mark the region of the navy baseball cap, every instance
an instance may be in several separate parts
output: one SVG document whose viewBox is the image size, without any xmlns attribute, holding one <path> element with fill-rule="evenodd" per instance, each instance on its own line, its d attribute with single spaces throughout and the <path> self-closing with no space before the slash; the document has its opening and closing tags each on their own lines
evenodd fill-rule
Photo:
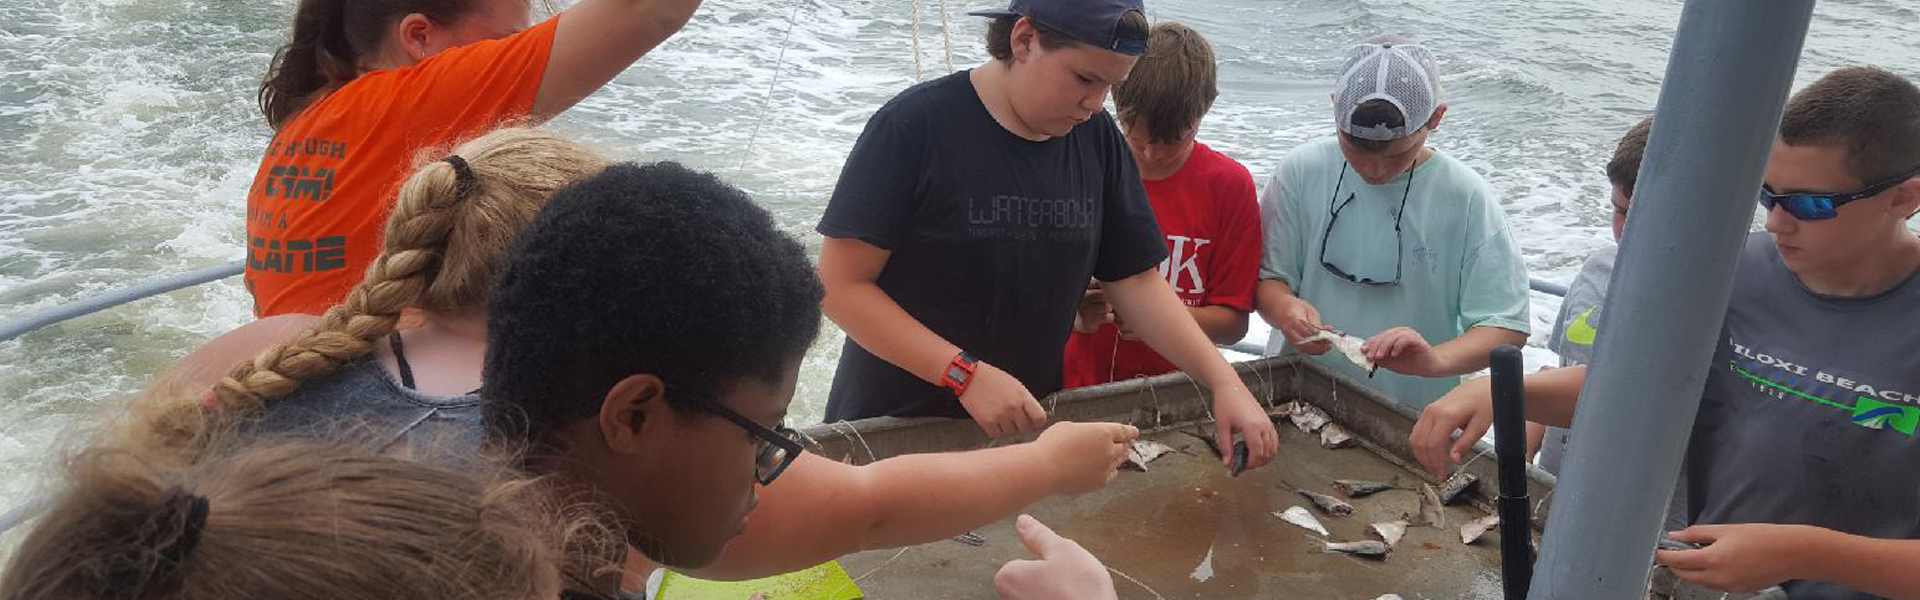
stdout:
<svg viewBox="0 0 1920 600">
<path fill-rule="evenodd" d="M 1007 9 L 974 11 L 968 15 L 994 18 L 1026 16 L 1051 30 L 1059 32 L 1088 45 L 1133 56 L 1145 54 L 1148 40 L 1143 33 L 1137 37 L 1122 37 L 1118 30 L 1122 17 L 1129 11 L 1144 12 L 1143 0 L 1013 0 Z"/>
</svg>

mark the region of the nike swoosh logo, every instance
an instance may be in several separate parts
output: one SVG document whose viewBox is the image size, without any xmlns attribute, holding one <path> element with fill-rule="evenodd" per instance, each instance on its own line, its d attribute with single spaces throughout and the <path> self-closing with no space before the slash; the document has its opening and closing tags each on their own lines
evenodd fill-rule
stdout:
<svg viewBox="0 0 1920 600">
<path fill-rule="evenodd" d="M 1597 329 L 1588 322 L 1594 309 L 1590 308 L 1576 315 L 1565 331 L 1565 339 L 1574 344 L 1585 346 L 1592 346 L 1597 336 Z"/>
</svg>

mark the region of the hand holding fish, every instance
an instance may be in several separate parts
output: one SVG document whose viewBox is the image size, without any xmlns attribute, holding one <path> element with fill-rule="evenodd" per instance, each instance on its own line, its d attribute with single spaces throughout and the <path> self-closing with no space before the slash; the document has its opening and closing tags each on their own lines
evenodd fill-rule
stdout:
<svg viewBox="0 0 1920 600">
<path fill-rule="evenodd" d="M 1362 346 L 1362 352 L 1378 366 L 1401 374 L 1423 377 L 1439 377 L 1447 375 L 1449 366 L 1442 355 L 1415 330 L 1409 327 L 1396 327 L 1381 332 L 1368 339 Z"/>
<path fill-rule="evenodd" d="M 1301 341 L 1314 336 L 1320 332 L 1328 329 L 1321 321 L 1321 316 L 1312 304 L 1298 297 L 1288 296 L 1279 314 L 1279 323 L 1272 323 L 1284 336 L 1290 345 L 1301 352 L 1312 355 L 1324 354 L 1332 348 L 1331 342 L 1323 341 L 1301 343 Z"/>
<path fill-rule="evenodd" d="M 1802 555 L 1816 538 L 1832 531 L 1805 525 L 1759 524 L 1734 524 L 1730 525 L 1698 525 L 1668 535 L 1671 540 L 1706 545 L 1702 548 L 1687 550 L 1658 550 L 1655 554 L 1656 562 L 1668 567 L 1682 580 L 1717 590 L 1741 593 L 1752 592 L 1790 580 L 1812 578 L 1797 571 L 1810 563 Z"/>
<path fill-rule="evenodd" d="M 971 381 L 959 400 L 967 412 L 989 436 L 996 437 L 1007 434 L 1027 432 L 1037 429 L 1046 422 L 1047 416 L 1040 404 L 1020 381 L 994 366 L 983 361 L 978 363 Z"/>
<path fill-rule="evenodd" d="M 1439 479 L 1446 479 L 1449 463 L 1459 463 L 1472 450 L 1473 444 L 1486 434 L 1492 424 L 1492 405 L 1490 378 L 1480 378 L 1463 383 L 1425 408 L 1411 432 L 1409 441 L 1416 458 Z M 1461 432 L 1456 439 L 1453 434 L 1456 430 Z"/>
<path fill-rule="evenodd" d="M 1134 426 L 1115 423 L 1090 423 L 1060 422 L 1048 427 L 1034 443 L 1045 448 L 1044 454 L 1057 471 L 1055 489 L 1062 493 L 1075 494 L 1097 491 L 1111 481 L 1116 475 L 1139 431 Z"/>
<path fill-rule="evenodd" d="M 1236 384 L 1211 388 L 1214 395 L 1213 413 L 1215 420 L 1215 433 L 1217 446 L 1224 450 L 1232 450 L 1237 434 L 1248 448 L 1246 463 L 1242 470 L 1252 470 L 1272 461 L 1278 452 L 1279 440 L 1271 418 L 1245 387 Z M 1222 459 L 1224 464 L 1232 464 L 1234 452 L 1228 451 Z"/>
<path fill-rule="evenodd" d="M 1041 559 L 1008 561 L 995 575 L 994 584 L 997 595 L 1004 600 L 1044 600 L 1077 599 L 1108 600 L 1118 598 L 1111 577 L 1104 565 L 1076 542 L 1060 536 L 1029 515 L 1021 515 L 1016 522 L 1016 529 L 1027 548 Z"/>
</svg>

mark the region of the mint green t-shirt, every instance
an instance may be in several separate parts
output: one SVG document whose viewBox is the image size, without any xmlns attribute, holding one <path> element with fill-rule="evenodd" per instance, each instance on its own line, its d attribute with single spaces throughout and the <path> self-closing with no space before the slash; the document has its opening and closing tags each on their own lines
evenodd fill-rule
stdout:
<svg viewBox="0 0 1920 600">
<path fill-rule="evenodd" d="M 1475 171 L 1442 152 L 1382 185 L 1368 185 L 1347 166 L 1337 139 L 1330 137 L 1307 143 L 1286 156 L 1261 196 L 1264 244 L 1260 278 L 1281 280 L 1317 309 L 1325 325 L 1365 339 L 1395 326 L 1411 326 L 1434 346 L 1454 339 L 1471 327 L 1495 327 L 1527 333 L 1529 303 L 1526 270 L 1491 188 Z M 1401 375 L 1382 368 L 1372 378 L 1335 351 L 1316 358 L 1319 362 L 1370 385 L 1407 406 L 1422 408 L 1460 383 L 1456 376 L 1432 379 Z M 1399 282 L 1391 285 L 1362 285 L 1336 275 L 1321 262 L 1324 241 L 1326 261 L 1357 277 L 1387 282 L 1399 274 Z M 1276 332 L 1269 340 L 1269 355 L 1285 350 L 1285 338 Z M 1393 223 L 1404 198 L 1398 244 Z"/>
</svg>

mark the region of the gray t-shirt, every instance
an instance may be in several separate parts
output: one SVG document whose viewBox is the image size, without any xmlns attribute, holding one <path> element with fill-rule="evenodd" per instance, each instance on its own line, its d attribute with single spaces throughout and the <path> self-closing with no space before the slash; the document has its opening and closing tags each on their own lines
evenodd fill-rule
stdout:
<svg viewBox="0 0 1920 600">
<path fill-rule="evenodd" d="M 479 395 L 437 396 L 419 393 L 396 382 L 372 355 L 350 363 L 331 376 L 303 383 L 299 389 L 282 399 L 268 403 L 261 416 L 247 428 L 256 435 L 322 436 L 335 441 L 363 441 L 370 447 L 397 452 L 407 456 L 426 457 L 460 463 L 478 455 L 481 443 L 481 399 Z"/>
<path fill-rule="evenodd" d="M 1600 321 L 1600 313 L 1617 254 L 1618 246 L 1608 246 L 1593 253 L 1585 261 L 1563 300 L 1547 346 L 1559 356 L 1561 367 L 1586 364 L 1591 361 L 1593 346 Z M 1545 470 L 1558 475 L 1563 460 L 1568 440 L 1566 428 L 1550 427 L 1540 450 L 1539 464 Z"/>
<path fill-rule="evenodd" d="M 1591 254 L 1570 286 L 1561 306 L 1548 347 L 1559 355 L 1561 367 L 1588 364 L 1593 360 L 1594 343 L 1599 330 L 1605 296 L 1618 252 L 1618 246 L 1608 246 Z M 1559 475 L 1570 440 L 1569 429 L 1550 426 L 1540 449 L 1539 465 L 1548 472 Z M 1663 526 L 1670 531 L 1683 529 L 1687 524 L 1685 486 L 1676 483 Z"/>
<path fill-rule="evenodd" d="M 1912 276 L 1890 290 L 1868 297 L 1838 298 L 1812 293 L 1787 269 L 1767 234 L 1754 234 L 1743 253 L 1718 352 L 1708 378 L 1687 457 L 1689 509 L 1695 523 L 1771 523 L 1806 524 L 1873 538 L 1906 539 L 1920 537 L 1920 440 L 1920 327 L 1912 326 L 1920 307 L 1920 279 Z M 1794 600 L 1865 600 L 1877 597 L 1818 582 L 1791 582 L 1785 586 Z"/>
</svg>

